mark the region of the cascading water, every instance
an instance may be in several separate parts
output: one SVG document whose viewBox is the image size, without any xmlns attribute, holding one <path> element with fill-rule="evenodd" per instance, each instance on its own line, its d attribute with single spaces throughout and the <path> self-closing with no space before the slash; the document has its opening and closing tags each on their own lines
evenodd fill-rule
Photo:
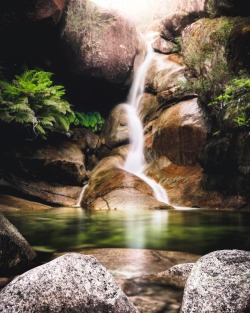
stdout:
<svg viewBox="0 0 250 313">
<path fill-rule="evenodd" d="M 138 113 L 141 98 L 144 92 L 144 88 L 146 75 L 148 67 L 154 55 L 154 52 L 150 41 L 147 44 L 147 53 L 146 57 L 144 61 L 139 68 L 137 72 L 129 93 L 126 109 L 127 109 L 128 121 L 129 132 L 130 140 L 130 149 L 126 160 L 123 169 L 139 177 L 147 183 L 153 190 L 155 198 L 160 201 L 168 204 L 169 202 L 167 194 L 164 188 L 152 179 L 148 177 L 144 174 L 144 170 L 146 165 L 144 154 L 144 137 L 143 126 Z"/>
<path fill-rule="evenodd" d="M 83 198 L 85 191 L 88 186 L 88 184 L 87 184 L 85 185 L 84 185 L 82 189 L 78 199 L 75 206 L 73 207 L 80 208 L 81 206 L 81 202 Z"/>
</svg>

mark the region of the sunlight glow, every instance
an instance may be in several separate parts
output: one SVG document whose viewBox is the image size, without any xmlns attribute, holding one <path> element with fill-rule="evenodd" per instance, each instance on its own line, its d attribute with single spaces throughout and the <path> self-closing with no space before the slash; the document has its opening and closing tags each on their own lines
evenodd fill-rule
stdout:
<svg viewBox="0 0 250 313">
<path fill-rule="evenodd" d="M 147 22 L 147 24 L 157 18 L 165 16 L 171 13 L 177 6 L 180 0 L 121 0 L 90 0 L 93 2 L 102 7 L 114 9 L 120 11 L 124 15 L 130 18 L 136 22 L 142 24 Z"/>
</svg>

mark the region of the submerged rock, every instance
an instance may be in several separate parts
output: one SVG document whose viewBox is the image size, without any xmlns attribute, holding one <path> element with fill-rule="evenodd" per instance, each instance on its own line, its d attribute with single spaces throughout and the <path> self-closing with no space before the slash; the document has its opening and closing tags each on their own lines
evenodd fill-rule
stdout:
<svg viewBox="0 0 250 313">
<path fill-rule="evenodd" d="M 30 263 L 36 256 L 35 252 L 33 250 L 28 243 L 13 225 L 0 213 L 0 275 L 16 271 L 17 270 L 22 267 L 27 267 Z"/>
<path fill-rule="evenodd" d="M 201 313 L 210 312 L 229 312 L 234 313 L 249 312 L 250 294 L 250 252 L 238 250 L 221 250 L 219 251 L 215 251 L 200 258 L 195 264 L 189 277 L 185 288 L 183 301 L 181 311 L 183 313 L 197 312 Z"/>
<path fill-rule="evenodd" d="M 111 274 L 97 261 L 95 257 L 73 253 L 64 255 L 48 263 L 33 269 L 23 274 L 15 279 L 0 292 L 0 311 L 11 313 L 18 312 L 22 313 L 31 312 L 83 312 L 96 313 L 100 312 L 125 313 L 136 313 L 137 309 L 132 304 L 116 283 Z"/>
<path fill-rule="evenodd" d="M 186 284 L 188 278 L 195 263 L 184 263 L 182 264 L 178 264 L 165 271 L 152 275 L 150 275 L 147 279 L 147 276 L 143 277 L 143 280 L 147 280 L 151 282 L 151 283 L 155 283 L 164 285 L 168 285 L 173 286 L 179 288 L 184 288 Z"/>
</svg>

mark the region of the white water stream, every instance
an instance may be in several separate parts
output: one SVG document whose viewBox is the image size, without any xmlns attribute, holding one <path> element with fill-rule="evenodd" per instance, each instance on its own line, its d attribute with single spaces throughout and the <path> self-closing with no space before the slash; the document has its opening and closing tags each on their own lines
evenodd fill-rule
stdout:
<svg viewBox="0 0 250 313">
<path fill-rule="evenodd" d="M 144 138 L 143 125 L 138 112 L 141 98 L 144 92 L 145 80 L 148 68 L 149 65 L 154 55 L 154 52 L 151 45 L 151 42 L 147 42 L 147 53 L 146 57 L 144 61 L 139 68 L 136 74 L 135 78 L 133 82 L 128 96 L 127 107 L 128 125 L 129 129 L 130 143 L 130 149 L 126 160 L 123 169 L 139 177 L 149 185 L 153 190 L 155 198 L 160 201 L 169 204 L 168 196 L 165 190 L 162 186 L 152 179 L 148 177 L 144 174 L 144 170 L 147 164 L 146 165 L 144 154 Z"/>
<path fill-rule="evenodd" d="M 80 208 L 81 206 L 81 202 L 83 198 L 85 191 L 88 186 L 88 184 L 87 184 L 85 185 L 84 185 L 82 189 L 78 199 L 75 206 L 73 207 Z"/>
<path fill-rule="evenodd" d="M 162 186 L 152 179 L 146 176 L 144 173 L 145 168 L 147 164 L 146 163 L 144 155 L 144 138 L 143 125 L 138 112 L 141 98 L 144 92 L 145 79 L 146 77 L 148 67 L 154 55 L 154 52 L 151 45 L 151 42 L 147 42 L 147 54 L 144 61 L 139 68 L 137 72 L 129 93 L 126 107 L 127 111 L 129 132 L 130 138 L 130 148 L 123 169 L 135 175 L 140 178 L 152 188 L 155 198 L 159 201 L 169 204 L 168 196 L 165 190 Z M 78 200 L 75 207 L 80 207 L 81 202 L 85 191 L 88 185 L 85 185 L 82 190 Z"/>
</svg>

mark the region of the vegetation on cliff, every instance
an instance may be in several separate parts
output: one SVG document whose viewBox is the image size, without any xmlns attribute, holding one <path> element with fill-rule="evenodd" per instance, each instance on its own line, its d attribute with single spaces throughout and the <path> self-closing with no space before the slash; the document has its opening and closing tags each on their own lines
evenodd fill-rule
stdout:
<svg viewBox="0 0 250 313">
<path fill-rule="evenodd" d="M 29 136 L 32 138 L 39 137 L 46 139 L 49 133 L 55 131 L 68 132 L 71 126 L 81 126 L 89 128 L 93 131 L 97 131 L 101 129 L 104 121 L 99 112 L 95 112 L 86 114 L 83 112 L 74 112 L 67 100 L 64 99 L 65 95 L 65 88 L 61 85 L 54 85 L 52 79 L 52 73 L 40 70 L 27 70 L 22 74 L 17 76 L 10 82 L 4 80 L 0 81 L 0 121 L 14 125 L 18 128 L 25 128 L 29 130 Z"/>
</svg>

